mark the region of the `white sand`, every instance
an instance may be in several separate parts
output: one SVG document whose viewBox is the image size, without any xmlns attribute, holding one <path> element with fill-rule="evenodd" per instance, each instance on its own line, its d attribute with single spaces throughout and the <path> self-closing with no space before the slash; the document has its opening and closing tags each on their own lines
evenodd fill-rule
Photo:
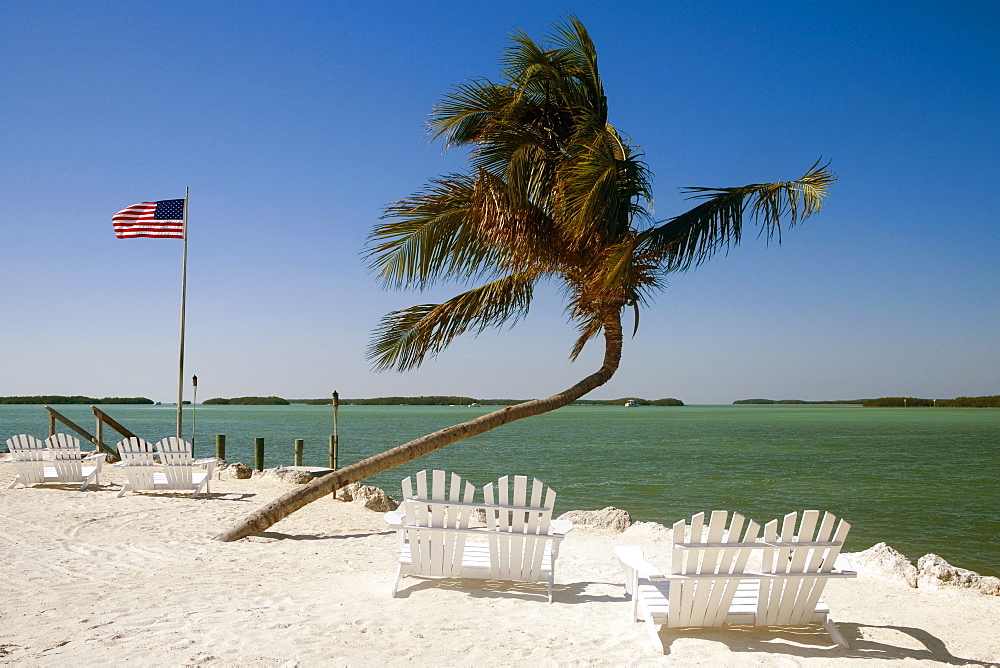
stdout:
<svg viewBox="0 0 1000 668">
<path fill-rule="evenodd" d="M 616 544 L 641 544 L 651 560 L 666 566 L 665 542 L 646 524 L 618 534 L 578 528 L 565 539 L 557 566 L 555 603 L 546 603 L 545 586 L 403 578 L 398 598 L 387 595 L 394 575 L 394 536 L 387 531 L 380 514 L 332 499 L 319 500 L 274 526 L 268 533 L 233 543 L 214 542 L 211 537 L 291 486 L 263 477 L 237 481 L 224 474 L 204 499 L 164 493 L 114 495 L 123 478 L 114 468 L 101 487 L 83 492 L 56 484 L 0 491 L 0 551 L 5 573 L 0 590 L 0 663 L 46 666 L 122 664 L 141 666 L 514 665 L 842 665 L 990 664 L 1000 662 L 1000 598 L 963 591 L 919 591 L 898 583 L 865 579 L 830 582 L 825 597 L 852 650 L 839 648 L 822 629 L 719 629 L 661 633 L 670 654 L 661 657 L 651 647 L 644 624 L 632 623 L 612 548 Z M 0 487 L 14 478 L 14 466 L 0 463 Z"/>
</svg>

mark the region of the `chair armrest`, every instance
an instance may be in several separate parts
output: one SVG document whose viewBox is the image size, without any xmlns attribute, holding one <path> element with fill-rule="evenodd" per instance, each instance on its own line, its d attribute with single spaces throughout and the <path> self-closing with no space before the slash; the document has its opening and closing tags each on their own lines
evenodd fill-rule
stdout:
<svg viewBox="0 0 1000 668">
<path fill-rule="evenodd" d="M 842 553 L 837 556 L 834 566 L 834 570 L 845 574 L 853 573 L 855 577 L 857 569 L 856 568 L 848 556 Z"/>
<path fill-rule="evenodd" d="M 550 527 L 551 533 L 558 535 L 566 535 L 575 528 L 571 520 L 565 520 L 555 519 L 550 521 Z"/>
<path fill-rule="evenodd" d="M 401 529 L 405 518 L 404 512 L 400 510 L 393 510 L 385 513 L 383 517 L 387 524 L 394 529 Z"/>
<path fill-rule="evenodd" d="M 614 551 L 625 574 L 625 589 L 631 600 L 631 617 L 633 621 L 637 619 L 639 615 L 637 590 L 639 577 L 646 578 L 660 574 L 658 569 L 645 560 L 642 549 L 636 546 L 615 546 Z"/>
<path fill-rule="evenodd" d="M 614 549 L 615 554 L 618 559 L 621 566 L 626 572 L 634 571 L 637 577 L 649 578 L 649 577 L 662 575 L 659 569 L 648 562 L 645 558 L 641 548 L 634 546 L 616 546 Z"/>
<path fill-rule="evenodd" d="M 97 453 L 89 455 L 84 457 L 82 461 L 86 461 L 94 459 L 99 459 L 103 462 L 107 456 L 107 453 L 100 452 L 102 453 Z"/>
</svg>

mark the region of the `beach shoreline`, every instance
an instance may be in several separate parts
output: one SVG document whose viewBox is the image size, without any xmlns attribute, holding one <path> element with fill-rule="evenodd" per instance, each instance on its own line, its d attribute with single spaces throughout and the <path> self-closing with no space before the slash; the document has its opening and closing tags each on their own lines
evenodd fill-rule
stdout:
<svg viewBox="0 0 1000 668">
<path fill-rule="evenodd" d="M 109 466 L 100 486 L 81 492 L 62 484 L 0 490 L 3 505 L 2 550 L 5 572 L 0 630 L 0 662 L 54 667 L 75 660 L 93 664 L 258 666 L 469 664 L 614 665 L 704 664 L 723 665 L 843 665 L 877 660 L 910 665 L 945 663 L 989 666 L 1000 661 L 995 622 L 1000 616 L 1000 598 L 952 587 L 916 588 L 860 567 L 858 580 L 831 581 L 824 596 L 852 649 L 838 648 L 822 629 L 702 629 L 660 633 L 670 653 L 661 657 L 652 649 L 644 626 L 631 620 L 613 546 L 638 544 L 655 564 L 670 563 L 666 529 L 653 523 L 637 523 L 622 533 L 580 526 L 564 540 L 556 570 L 554 603 L 546 603 L 545 585 L 403 578 L 397 599 L 388 596 L 395 569 L 395 538 L 378 512 L 330 498 L 314 502 L 264 532 L 233 543 L 219 543 L 211 537 L 292 487 L 266 474 L 239 481 L 222 472 L 212 481 L 212 492 L 197 499 L 170 493 L 130 494 L 114 498 L 123 480 L 121 471 Z M 15 474 L 13 464 L 0 464 L 0 486 L 6 486 Z"/>
</svg>

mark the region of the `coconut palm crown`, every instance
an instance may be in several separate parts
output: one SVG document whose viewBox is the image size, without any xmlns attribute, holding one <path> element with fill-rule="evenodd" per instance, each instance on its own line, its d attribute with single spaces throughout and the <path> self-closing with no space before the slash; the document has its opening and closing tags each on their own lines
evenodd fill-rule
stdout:
<svg viewBox="0 0 1000 668">
<path fill-rule="evenodd" d="M 503 425 L 562 407 L 607 382 L 619 367 L 622 348 L 622 313 L 628 306 L 638 309 L 669 273 L 690 268 L 740 240 L 744 215 L 749 215 L 767 239 L 779 234 L 783 219 L 790 226 L 818 211 L 832 175 L 817 163 L 796 181 L 727 188 L 691 188 L 687 191 L 701 202 L 688 212 L 665 221 L 654 221 L 649 213 L 650 177 L 638 151 L 610 124 L 594 46 L 583 25 L 573 17 L 557 26 L 546 49 L 519 32 L 503 58 L 502 83 L 477 80 L 457 87 L 432 113 L 430 127 L 449 146 L 471 146 L 471 171 L 438 178 L 418 193 L 391 206 L 370 235 L 365 254 L 386 287 L 423 290 L 442 280 L 477 285 L 442 304 L 421 304 L 388 314 L 374 333 L 368 355 L 377 368 L 407 370 L 438 354 L 459 334 L 515 322 L 527 313 L 535 285 L 544 280 L 556 282 L 565 293 L 568 312 L 581 331 L 570 356 L 576 358 L 587 341 L 602 334 L 606 344 L 602 366 L 572 386 L 554 395 L 520 403 L 444 428 L 314 479 L 261 507 L 215 539 L 229 542 L 261 531 L 305 505 L 340 488 Z"/>
<path fill-rule="evenodd" d="M 442 280 L 476 283 L 475 287 L 439 304 L 422 304 L 387 314 L 373 336 L 368 355 L 376 368 L 407 370 L 438 354 L 458 335 L 516 322 L 528 312 L 534 286 L 545 278 L 558 284 L 566 297 L 568 314 L 581 332 L 570 354 L 576 359 L 586 343 L 610 326 L 620 328 L 623 308 L 644 305 L 652 291 L 664 288 L 666 274 L 697 266 L 721 249 L 740 242 L 744 218 L 749 216 L 768 240 L 780 234 L 783 219 L 790 227 L 817 211 L 834 176 L 818 161 L 799 180 L 725 188 L 686 188 L 687 193 L 701 201 L 692 210 L 662 222 L 650 216 L 650 175 L 639 151 L 609 122 L 608 104 L 598 70 L 596 49 L 582 23 L 572 16 L 549 35 L 547 48 L 517 31 L 502 59 L 502 81 L 475 80 L 456 87 L 432 112 L 429 125 L 435 138 L 443 139 L 447 146 L 470 146 L 470 172 L 439 177 L 417 193 L 388 207 L 382 221 L 371 233 L 365 255 L 386 288 L 423 290 Z"/>
</svg>

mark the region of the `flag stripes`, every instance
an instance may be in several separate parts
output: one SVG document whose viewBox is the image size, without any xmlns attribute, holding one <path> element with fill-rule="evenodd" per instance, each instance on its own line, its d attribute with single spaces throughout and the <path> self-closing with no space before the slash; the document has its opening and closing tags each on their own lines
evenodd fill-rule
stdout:
<svg viewBox="0 0 1000 668">
<path fill-rule="evenodd" d="M 156 238 L 184 238 L 184 199 L 176 199 L 153 202 L 142 202 L 126 208 L 114 215 L 112 220 L 116 237 L 121 238 L 149 237 Z"/>
</svg>

